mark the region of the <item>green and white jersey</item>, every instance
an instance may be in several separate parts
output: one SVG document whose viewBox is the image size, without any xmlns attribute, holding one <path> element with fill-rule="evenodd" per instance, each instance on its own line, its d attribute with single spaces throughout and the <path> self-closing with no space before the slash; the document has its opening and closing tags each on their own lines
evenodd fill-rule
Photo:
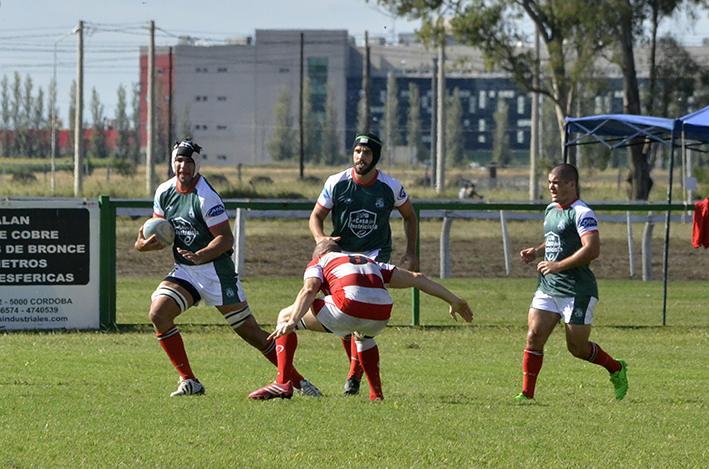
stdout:
<svg viewBox="0 0 709 469">
<path fill-rule="evenodd" d="M 193 252 L 197 252 L 207 246 L 214 238 L 209 229 L 220 224 L 228 223 L 228 215 L 220 197 L 203 176 L 199 175 L 199 179 L 190 192 L 182 193 L 176 187 L 176 176 L 157 187 L 154 199 L 154 215 L 167 219 L 174 226 L 176 235 L 173 245 L 173 252 L 176 264 L 194 265 L 191 261 L 187 260 L 178 253 L 177 247 Z M 212 262 L 231 261 L 231 250 L 216 257 Z"/>
<path fill-rule="evenodd" d="M 545 261 L 560 261 L 572 255 L 582 247 L 581 238 L 590 233 L 598 231 L 598 223 L 594 212 L 582 201 L 578 199 L 566 208 L 554 203 L 547 206 L 544 219 Z M 590 263 L 554 274 L 543 275 L 539 274 L 538 289 L 551 296 L 560 297 L 569 297 L 590 296 L 598 298 L 598 291 L 596 279 L 590 268 Z"/>
<path fill-rule="evenodd" d="M 331 212 L 333 226 L 332 237 L 340 236 L 341 240 L 337 243 L 345 252 L 368 254 L 378 250 L 377 261 L 388 262 L 391 256 L 392 244 L 390 217 L 392 210 L 401 206 L 408 201 L 408 195 L 400 182 L 379 171 L 376 179 L 368 185 L 358 184 L 351 168 L 328 178 L 317 201 L 320 206 Z"/>
</svg>

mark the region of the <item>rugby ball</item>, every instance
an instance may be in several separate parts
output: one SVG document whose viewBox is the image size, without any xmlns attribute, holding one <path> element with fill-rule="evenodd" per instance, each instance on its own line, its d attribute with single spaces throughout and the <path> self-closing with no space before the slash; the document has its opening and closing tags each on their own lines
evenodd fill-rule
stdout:
<svg viewBox="0 0 709 469">
<path fill-rule="evenodd" d="M 157 239 L 167 245 L 171 245 L 174 241 L 175 236 L 175 232 L 174 228 L 170 222 L 162 218 L 155 217 L 146 221 L 143 226 L 143 236 L 147 239 L 154 234 L 157 236 Z"/>
</svg>

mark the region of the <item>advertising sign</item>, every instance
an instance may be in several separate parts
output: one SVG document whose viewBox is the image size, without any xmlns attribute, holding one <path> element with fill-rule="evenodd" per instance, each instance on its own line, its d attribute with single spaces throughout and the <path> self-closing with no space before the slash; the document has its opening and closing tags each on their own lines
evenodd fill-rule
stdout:
<svg viewBox="0 0 709 469">
<path fill-rule="evenodd" d="M 99 306 L 99 208 L 97 200 L 45 200 L 10 200 L 0 201 L 0 330 L 27 329 L 98 329 L 100 325 Z"/>
</svg>

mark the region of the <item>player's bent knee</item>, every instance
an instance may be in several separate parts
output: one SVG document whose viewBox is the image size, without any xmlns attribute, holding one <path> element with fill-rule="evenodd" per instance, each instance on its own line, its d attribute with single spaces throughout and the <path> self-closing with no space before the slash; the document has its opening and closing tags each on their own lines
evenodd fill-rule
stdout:
<svg viewBox="0 0 709 469">
<path fill-rule="evenodd" d="M 168 286 L 164 285 L 160 285 L 151 296 L 151 300 L 154 301 L 160 297 L 166 297 L 172 299 L 177 305 L 181 313 L 183 313 L 190 307 L 189 302 L 187 298 L 178 290 Z M 151 321 L 154 315 L 153 311 L 151 311 Z M 157 311 L 155 314 L 159 314 Z"/>
</svg>

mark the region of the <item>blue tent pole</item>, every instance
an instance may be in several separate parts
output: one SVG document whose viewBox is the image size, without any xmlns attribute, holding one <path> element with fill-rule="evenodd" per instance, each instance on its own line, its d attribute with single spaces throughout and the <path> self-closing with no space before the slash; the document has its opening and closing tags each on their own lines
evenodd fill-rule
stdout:
<svg viewBox="0 0 709 469">
<path fill-rule="evenodd" d="M 564 135 L 563 156 L 563 162 L 566 163 L 568 162 L 568 146 L 569 130 L 568 123 L 565 123 L 564 128 Z"/>
<path fill-rule="evenodd" d="M 663 298 L 662 321 L 662 325 L 666 326 L 666 314 L 667 292 L 668 270 L 669 237 L 670 231 L 671 210 L 669 208 L 672 198 L 673 167 L 674 165 L 674 152 L 675 130 L 674 128 L 671 133 L 670 142 L 669 176 L 668 178 L 667 199 L 668 209 L 666 213 L 665 226 L 665 234 L 663 260 Z"/>
</svg>

